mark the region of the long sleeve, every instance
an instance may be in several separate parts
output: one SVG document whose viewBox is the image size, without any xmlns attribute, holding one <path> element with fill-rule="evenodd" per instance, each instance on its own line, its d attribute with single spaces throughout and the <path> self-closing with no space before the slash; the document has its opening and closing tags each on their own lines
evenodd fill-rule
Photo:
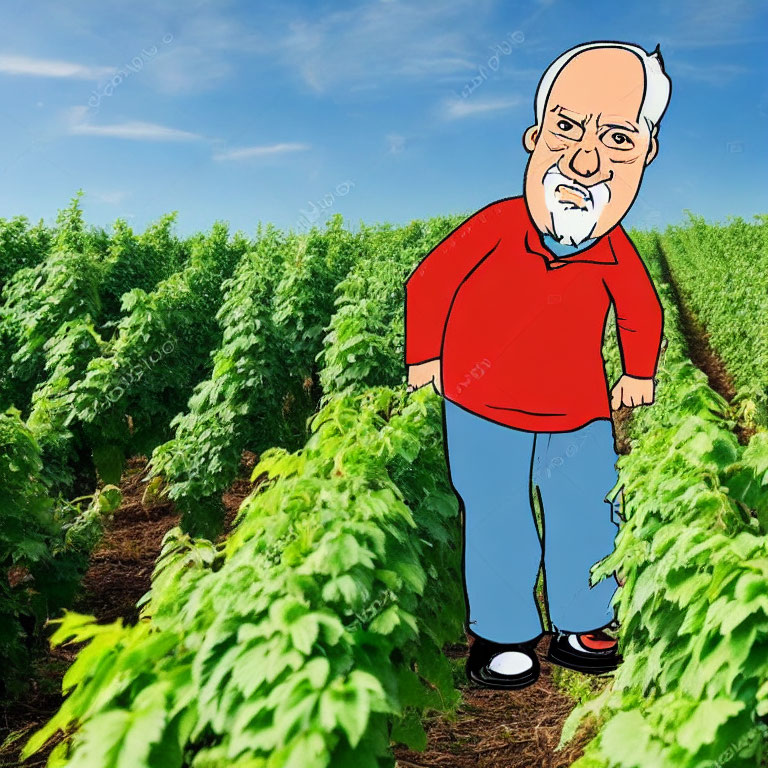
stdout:
<svg viewBox="0 0 768 768">
<path fill-rule="evenodd" d="M 494 203 L 482 209 L 467 219 L 438 244 L 420 263 L 407 279 L 405 285 L 405 365 L 413 365 L 440 357 L 445 326 L 452 301 L 463 280 L 484 257 L 493 250 L 500 240 L 499 227 L 501 208 Z"/>
<path fill-rule="evenodd" d="M 608 275 L 605 279 L 606 286 L 615 306 L 620 350 L 624 373 L 637 378 L 651 378 L 656 374 L 663 326 L 663 309 L 654 285 L 646 267 L 625 232 L 618 226 L 610 236 L 612 245 L 617 256 L 618 265 L 607 270 Z"/>
</svg>

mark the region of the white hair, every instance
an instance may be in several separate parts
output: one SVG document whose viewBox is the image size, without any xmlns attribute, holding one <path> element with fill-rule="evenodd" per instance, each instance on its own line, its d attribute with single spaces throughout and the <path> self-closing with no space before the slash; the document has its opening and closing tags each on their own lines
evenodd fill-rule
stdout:
<svg viewBox="0 0 768 768">
<path fill-rule="evenodd" d="M 555 59 L 542 76 L 536 92 L 535 101 L 536 120 L 538 125 L 542 125 L 546 103 L 555 80 L 567 63 L 575 56 L 585 51 L 597 48 L 612 48 L 628 50 L 636 55 L 643 64 L 645 76 L 645 87 L 639 116 L 644 118 L 650 132 L 660 122 L 669 102 L 671 90 L 671 82 L 663 68 L 663 63 L 658 44 L 654 51 L 649 54 L 642 48 L 632 44 L 610 41 L 602 41 L 582 44 L 570 49 Z"/>
</svg>

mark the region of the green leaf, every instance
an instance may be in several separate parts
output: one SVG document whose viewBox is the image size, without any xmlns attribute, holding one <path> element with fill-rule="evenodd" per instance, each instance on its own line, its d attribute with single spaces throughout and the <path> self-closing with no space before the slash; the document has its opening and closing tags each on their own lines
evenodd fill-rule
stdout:
<svg viewBox="0 0 768 768">
<path fill-rule="evenodd" d="M 273 753 L 267 762 L 267 768 L 325 768 L 330 765 L 330 756 L 323 734 L 316 731 L 301 734 L 286 747 Z"/>
<path fill-rule="evenodd" d="M 109 514 L 114 512 L 119 508 L 122 501 L 122 494 L 119 488 L 113 485 L 105 485 L 98 493 L 98 499 L 99 509 L 102 514 Z"/>
<path fill-rule="evenodd" d="M 307 655 L 311 653 L 313 645 L 318 637 L 319 629 L 318 617 L 314 614 L 306 614 L 290 624 L 289 630 L 293 644 L 298 650 Z"/>
<path fill-rule="evenodd" d="M 714 743 L 719 729 L 729 720 L 739 714 L 744 708 L 744 702 L 720 698 L 700 702 L 689 719 L 680 726 L 678 733 L 679 743 L 694 754 L 703 746 Z"/>
<path fill-rule="evenodd" d="M 663 759 L 660 745 L 655 742 L 650 727 L 639 711 L 618 712 L 607 721 L 600 734 L 600 748 L 606 755 L 610 755 L 611 761 L 618 763 L 624 768 L 646 768 L 666 765 Z"/>
<path fill-rule="evenodd" d="M 427 735 L 421 722 L 420 718 L 416 712 L 410 711 L 404 718 L 396 720 L 393 726 L 391 737 L 394 742 L 403 744 L 412 750 L 419 752 L 423 752 L 427 745 Z"/>
<path fill-rule="evenodd" d="M 396 627 L 400 625 L 399 609 L 397 605 L 390 605 L 372 620 L 369 626 L 370 631 L 385 635 L 389 635 Z"/>
</svg>

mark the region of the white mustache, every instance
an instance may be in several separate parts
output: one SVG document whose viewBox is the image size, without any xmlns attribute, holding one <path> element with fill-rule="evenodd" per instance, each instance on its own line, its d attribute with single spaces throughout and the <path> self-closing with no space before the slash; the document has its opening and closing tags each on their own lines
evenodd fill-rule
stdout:
<svg viewBox="0 0 768 768">
<path fill-rule="evenodd" d="M 608 183 L 604 181 L 590 187 L 588 187 L 560 172 L 555 164 L 546 171 L 543 181 L 545 188 L 549 188 L 554 191 L 561 185 L 569 187 L 575 190 L 581 194 L 586 202 L 591 203 L 592 207 L 596 204 L 595 193 L 602 204 L 607 203 L 610 199 L 611 195 Z"/>
</svg>

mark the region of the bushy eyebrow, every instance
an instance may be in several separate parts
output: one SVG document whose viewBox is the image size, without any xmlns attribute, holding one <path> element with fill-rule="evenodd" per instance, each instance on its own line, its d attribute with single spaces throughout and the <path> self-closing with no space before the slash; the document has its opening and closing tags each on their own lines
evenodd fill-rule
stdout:
<svg viewBox="0 0 768 768">
<path fill-rule="evenodd" d="M 596 122 L 598 128 L 606 127 L 626 130 L 631 132 L 638 133 L 639 129 L 632 122 L 622 120 L 603 123 L 600 122 L 602 116 L 598 115 L 597 124 Z"/>
<path fill-rule="evenodd" d="M 563 116 L 584 128 L 591 117 L 591 115 L 585 116 L 568 109 L 560 105 L 555 105 L 549 112 L 558 112 Z"/>
</svg>

